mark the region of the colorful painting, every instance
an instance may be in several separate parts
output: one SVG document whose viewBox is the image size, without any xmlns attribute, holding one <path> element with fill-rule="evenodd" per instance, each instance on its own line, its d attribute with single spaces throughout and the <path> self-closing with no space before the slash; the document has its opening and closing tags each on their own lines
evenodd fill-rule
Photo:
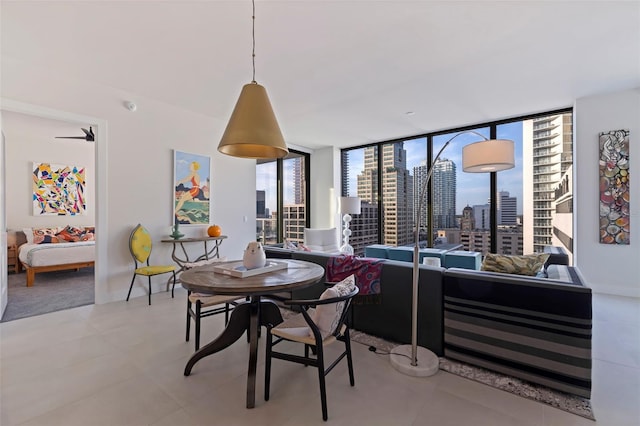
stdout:
<svg viewBox="0 0 640 426">
<path fill-rule="evenodd" d="M 34 162 L 33 173 L 33 209 L 34 215 L 86 215 L 85 183 L 85 167 L 69 166 Z"/>
<path fill-rule="evenodd" d="M 174 150 L 174 196 L 173 200 L 174 212 L 174 224 L 178 223 L 181 225 L 204 224 L 208 224 L 210 220 L 210 186 L 211 170 L 210 157 L 196 154 L 192 154 Z"/>
<path fill-rule="evenodd" d="M 630 193 L 629 154 L 629 130 L 618 130 L 600 133 L 599 142 L 600 146 L 599 167 L 599 221 L 600 243 L 630 245 Z"/>
</svg>

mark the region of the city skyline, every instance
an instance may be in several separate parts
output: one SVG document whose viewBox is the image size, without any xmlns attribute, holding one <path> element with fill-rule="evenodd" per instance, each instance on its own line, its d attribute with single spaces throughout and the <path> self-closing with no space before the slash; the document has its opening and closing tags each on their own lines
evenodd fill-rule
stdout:
<svg viewBox="0 0 640 426">
<path fill-rule="evenodd" d="M 462 134 L 450 143 L 441 156 L 454 162 L 457 167 L 456 215 L 461 215 L 463 208 L 467 206 L 482 205 L 487 203 L 490 195 L 488 190 L 489 174 L 466 173 L 462 171 L 462 147 L 466 144 L 481 140 L 476 134 Z M 522 121 L 499 125 L 497 138 L 513 140 L 515 145 L 515 154 L 516 164 L 515 168 L 498 173 L 498 191 L 507 191 L 518 200 L 517 211 L 518 216 L 523 214 L 523 189 L 522 148 L 523 142 Z M 275 161 L 261 164 L 256 170 L 256 181 L 262 186 L 255 189 L 265 191 L 265 205 L 272 212 L 277 211 L 276 200 L 276 170 Z M 407 169 L 413 177 L 413 168 L 424 164 L 426 156 L 426 137 L 425 138 L 407 139 L 404 143 L 406 158 Z M 348 196 L 357 196 L 357 176 L 364 167 L 364 148 L 349 151 L 349 191 Z M 284 179 L 284 204 L 295 204 L 295 189 L 293 184 L 290 180 Z M 456 133 L 434 137 L 434 155 L 447 140 Z M 294 163 L 293 159 L 284 160 L 285 175 L 293 173 Z M 475 129 L 480 133 L 488 137 L 487 129 Z"/>
<path fill-rule="evenodd" d="M 470 133 L 459 135 L 443 152 L 440 158 L 446 158 L 454 162 L 457 167 L 456 215 L 461 215 L 463 207 L 486 204 L 490 196 L 489 191 L 489 174 L 466 173 L 462 171 L 462 147 L 467 144 L 480 141 L 479 136 Z M 522 121 L 498 126 L 498 138 L 513 140 L 515 145 L 515 154 L 516 166 L 512 169 L 498 173 L 498 191 L 507 191 L 514 197 L 518 199 L 517 214 L 522 216 L 523 212 L 522 202 L 523 196 L 522 146 L 523 135 L 522 130 Z M 407 154 L 406 162 L 408 171 L 413 177 L 413 168 L 424 164 L 426 156 L 426 138 L 404 140 L 404 148 Z M 364 149 L 349 150 L 349 196 L 357 196 L 357 176 L 364 165 Z M 456 133 L 434 137 L 434 157 L 444 143 Z M 488 137 L 487 129 L 475 129 L 480 133 Z"/>
</svg>

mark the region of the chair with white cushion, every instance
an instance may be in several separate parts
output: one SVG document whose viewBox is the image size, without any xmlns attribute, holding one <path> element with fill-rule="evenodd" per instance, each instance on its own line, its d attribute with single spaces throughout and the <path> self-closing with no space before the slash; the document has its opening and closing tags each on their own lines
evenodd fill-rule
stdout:
<svg viewBox="0 0 640 426">
<path fill-rule="evenodd" d="M 324 252 L 337 254 L 340 253 L 339 238 L 337 228 L 304 228 L 304 244 L 309 250 L 314 251 Z"/>
<path fill-rule="evenodd" d="M 195 351 L 199 350 L 200 342 L 201 318 L 222 313 L 225 313 L 225 326 L 228 322 L 230 311 L 237 305 L 236 301 L 239 296 L 215 295 L 210 295 L 190 292 L 189 290 L 187 299 L 186 340 L 188 342 L 190 338 L 190 327 L 192 318 L 195 324 L 194 336 L 195 340 Z"/>
<path fill-rule="evenodd" d="M 294 316 L 275 326 L 268 326 L 266 346 L 265 379 L 265 400 L 269 400 L 271 367 L 271 362 L 273 358 L 289 361 L 309 366 L 317 367 L 319 381 L 323 421 L 328 419 L 327 410 L 325 376 L 346 356 L 349 375 L 350 385 L 355 386 L 349 331 L 346 321 L 349 307 L 353 297 L 360 291 L 355 284 L 355 277 L 351 275 L 323 292 L 319 299 L 309 300 L 290 300 L 284 301 L 285 305 L 301 308 L 301 313 Z M 337 341 L 343 342 L 345 346 L 344 350 L 325 371 L 324 348 Z M 272 347 L 285 340 L 304 344 L 304 356 L 274 351 Z M 310 348 L 316 357 L 309 355 Z M 314 305 L 316 309 L 309 309 Z"/>
</svg>

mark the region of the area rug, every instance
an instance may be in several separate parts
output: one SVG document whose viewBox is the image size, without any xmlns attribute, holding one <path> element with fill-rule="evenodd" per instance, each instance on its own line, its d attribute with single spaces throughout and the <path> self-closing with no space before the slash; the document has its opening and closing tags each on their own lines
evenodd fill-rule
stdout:
<svg viewBox="0 0 640 426">
<path fill-rule="evenodd" d="M 577 396 L 565 393 L 518 379 L 478 367 L 441 357 L 439 366 L 441 370 L 511 393 L 518 396 L 534 400 L 591 420 L 595 420 L 590 400 Z M 369 346 L 374 346 L 378 352 L 387 353 L 398 344 L 396 344 L 355 330 L 351 330 L 351 340 Z"/>
<path fill-rule="evenodd" d="M 8 274 L 8 304 L 1 322 L 6 322 L 14 320 L 77 307 L 94 303 L 94 268 L 84 268 L 77 271 L 62 271 L 48 272 L 36 274 L 36 278 L 32 287 L 26 287 L 26 273 Z"/>
</svg>

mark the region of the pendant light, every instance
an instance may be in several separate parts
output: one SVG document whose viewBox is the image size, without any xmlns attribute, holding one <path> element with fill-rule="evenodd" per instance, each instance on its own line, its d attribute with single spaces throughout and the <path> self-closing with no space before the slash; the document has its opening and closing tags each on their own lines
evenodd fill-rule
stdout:
<svg viewBox="0 0 640 426">
<path fill-rule="evenodd" d="M 255 81 L 255 0 L 252 0 L 252 52 L 253 78 L 251 83 L 244 85 L 234 109 L 218 147 L 218 151 L 227 155 L 244 158 L 265 159 L 282 158 L 288 154 L 288 150 L 278 124 L 265 88 Z"/>
</svg>

